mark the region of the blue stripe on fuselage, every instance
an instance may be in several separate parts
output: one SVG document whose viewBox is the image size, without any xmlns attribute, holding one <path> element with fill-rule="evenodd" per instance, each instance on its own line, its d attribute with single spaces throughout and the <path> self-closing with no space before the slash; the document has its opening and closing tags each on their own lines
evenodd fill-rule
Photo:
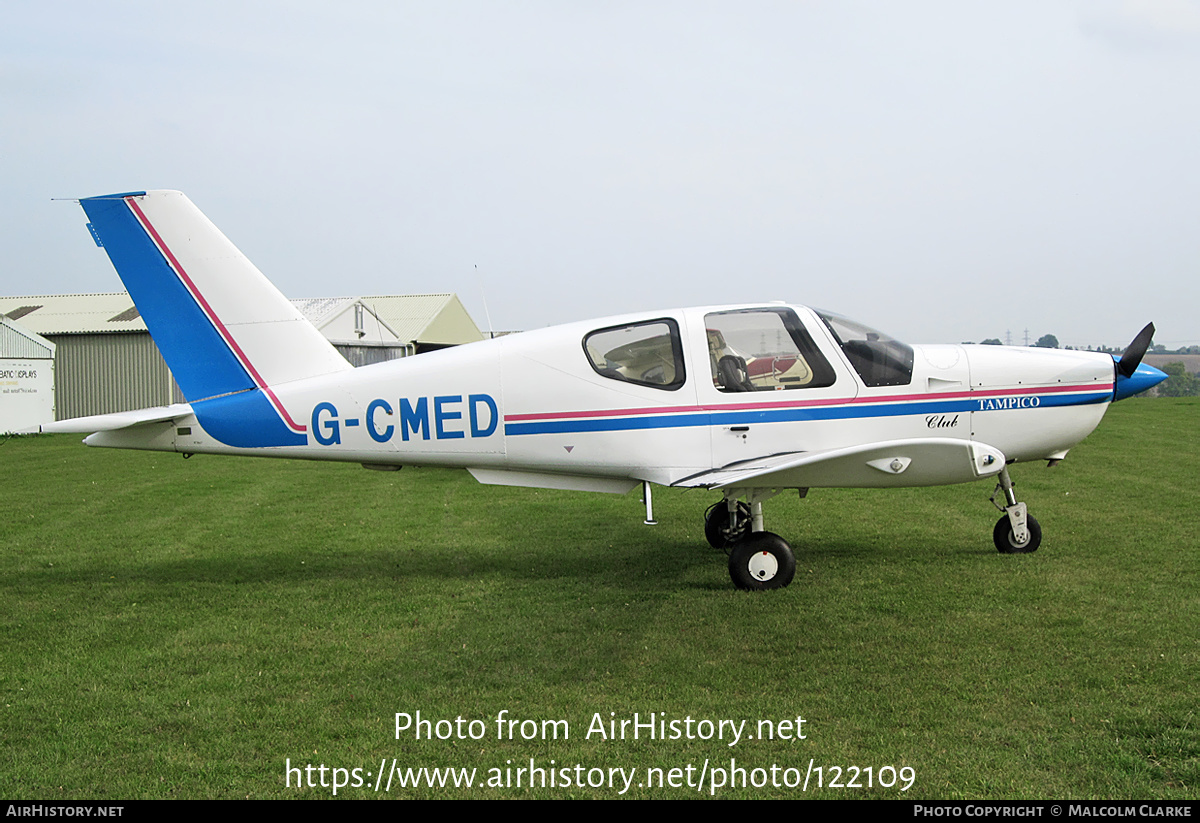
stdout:
<svg viewBox="0 0 1200 823">
<path fill-rule="evenodd" d="M 982 393 L 979 398 L 957 398 L 952 400 L 870 405 L 856 404 L 830 406 L 722 411 L 715 409 L 689 414 L 514 422 L 505 424 L 505 435 L 516 435 L 616 431 L 722 425 L 733 425 L 880 417 L 980 411 L 980 401 L 988 397 Z M 1069 396 L 1039 395 L 1037 408 L 1093 404 L 1111 399 L 1111 392 Z"/>
</svg>

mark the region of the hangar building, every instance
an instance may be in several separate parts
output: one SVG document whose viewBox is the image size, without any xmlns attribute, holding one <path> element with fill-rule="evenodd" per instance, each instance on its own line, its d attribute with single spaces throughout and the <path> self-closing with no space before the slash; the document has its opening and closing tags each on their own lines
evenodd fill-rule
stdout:
<svg viewBox="0 0 1200 823">
<path fill-rule="evenodd" d="M 37 431 L 40 424 L 54 421 L 54 344 L 16 322 L 0 314 L 0 434 Z"/>
<path fill-rule="evenodd" d="M 0 318 L 15 321 L 53 348 L 54 420 L 166 405 L 184 400 L 129 294 L 123 293 L 11 297 L 0 297 Z M 291 301 L 325 336 L 348 361 L 357 366 L 380 362 L 482 339 L 482 334 L 455 294 L 440 294 L 301 299 Z"/>
</svg>

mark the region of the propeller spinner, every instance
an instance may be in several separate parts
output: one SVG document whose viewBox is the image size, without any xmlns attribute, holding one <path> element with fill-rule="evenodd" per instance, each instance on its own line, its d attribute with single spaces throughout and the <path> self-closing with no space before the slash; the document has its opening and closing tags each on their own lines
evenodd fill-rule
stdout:
<svg viewBox="0 0 1200 823">
<path fill-rule="evenodd" d="M 1149 389 L 1166 379 L 1167 375 L 1159 369 L 1141 363 L 1153 337 L 1155 330 L 1153 323 L 1149 323 L 1139 332 L 1127 347 L 1120 358 L 1116 358 L 1116 384 L 1114 390 L 1114 401 L 1124 399 Z"/>
</svg>

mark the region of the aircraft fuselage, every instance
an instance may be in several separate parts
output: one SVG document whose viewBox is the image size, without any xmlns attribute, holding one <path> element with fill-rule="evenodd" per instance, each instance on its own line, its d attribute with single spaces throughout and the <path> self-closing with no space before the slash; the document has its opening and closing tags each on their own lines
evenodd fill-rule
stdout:
<svg viewBox="0 0 1200 823">
<path fill-rule="evenodd" d="M 526 473 L 598 477 L 669 485 L 696 474 L 767 454 L 838 449 L 868 442 L 941 437 L 982 442 L 1002 452 L 1009 461 L 1058 458 L 1096 428 L 1114 394 L 1113 358 L 1096 353 L 986 346 L 932 345 L 909 347 L 911 362 L 868 386 L 863 364 L 820 315 L 803 306 L 766 305 L 700 308 L 615 317 L 533 331 L 271 387 L 274 399 L 305 442 L 295 445 L 232 443 L 205 429 L 205 402 L 194 404 L 191 419 L 91 435 L 88 445 L 147 448 L 190 453 L 236 454 L 342 461 L 384 466 L 443 465 Z M 758 349 L 735 357 L 747 366 L 746 381 L 731 386 L 717 367 L 717 339 L 727 352 Z M 599 369 L 594 360 L 614 353 L 596 349 L 637 337 L 617 352 Z M 713 324 L 727 326 L 719 338 Z"/>
</svg>

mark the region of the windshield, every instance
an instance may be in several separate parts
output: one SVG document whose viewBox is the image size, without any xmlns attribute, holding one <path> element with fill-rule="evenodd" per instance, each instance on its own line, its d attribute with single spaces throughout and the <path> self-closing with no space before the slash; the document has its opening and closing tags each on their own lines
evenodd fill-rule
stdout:
<svg viewBox="0 0 1200 823">
<path fill-rule="evenodd" d="M 885 334 L 858 322 L 833 313 L 816 310 L 837 341 L 851 364 L 868 387 L 906 385 L 911 382 L 913 367 L 913 348 Z"/>
</svg>

